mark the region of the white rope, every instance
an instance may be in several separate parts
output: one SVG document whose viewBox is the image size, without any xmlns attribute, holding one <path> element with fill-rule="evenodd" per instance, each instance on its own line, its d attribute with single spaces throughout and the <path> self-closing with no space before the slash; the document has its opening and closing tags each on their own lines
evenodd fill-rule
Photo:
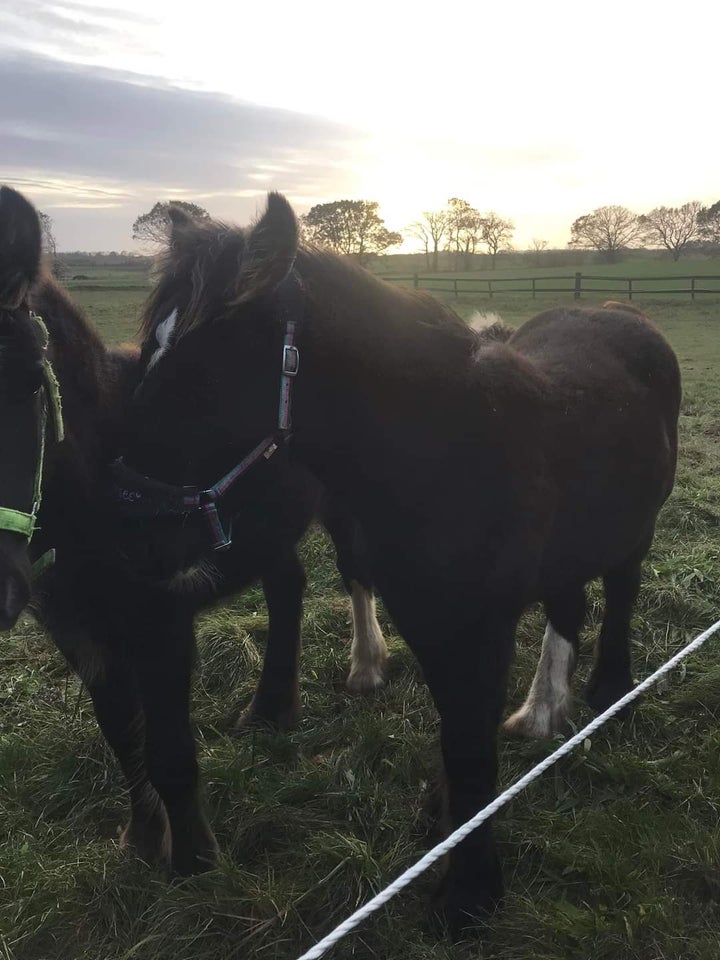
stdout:
<svg viewBox="0 0 720 960">
<path fill-rule="evenodd" d="M 688 656 L 703 645 L 720 627 L 720 619 L 634 688 L 559 747 L 469 820 L 458 828 L 399 876 L 387 887 L 360 908 L 302 956 L 298 960 L 317 960 L 339 941 L 437 861 L 460 843 L 473 831 L 545 772 L 551 766 L 585 740 L 614 715 L 637 698 L 646 690 Z"/>
</svg>

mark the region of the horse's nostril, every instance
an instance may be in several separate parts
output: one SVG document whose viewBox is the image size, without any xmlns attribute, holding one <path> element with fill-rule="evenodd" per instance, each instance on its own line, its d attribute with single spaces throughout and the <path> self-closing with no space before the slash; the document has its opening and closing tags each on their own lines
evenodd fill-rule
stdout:
<svg viewBox="0 0 720 960">
<path fill-rule="evenodd" d="M 0 629 L 7 629 L 12 627 L 29 600 L 30 593 L 29 586 L 23 578 L 14 574 L 7 574 L 0 582 Z"/>
</svg>

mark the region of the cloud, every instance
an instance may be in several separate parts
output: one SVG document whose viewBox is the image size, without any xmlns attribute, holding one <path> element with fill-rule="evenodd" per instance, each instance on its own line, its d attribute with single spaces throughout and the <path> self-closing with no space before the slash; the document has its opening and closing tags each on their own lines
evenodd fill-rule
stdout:
<svg viewBox="0 0 720 960">
<path fill-rule="evenodd" d="M 45 204 L 60 208 L 106 209 L 109 204 L 143 211 L 150 198 L 235 198 L 234 209 L 253 211 L 256 199 L 268 189 L 281 189 L 293 198 L 325 196 L 328 190 L 352 191 L 357 159 L 364 149 L 362 134 L 327 120 L 245 102 L 223 95 L 178 88 L 161 80 L 99 68 L 71 65 L 28 54 L 0 60 L 0 89 L 14 91 L 3 103 L 3 167 L 6 179 Z"/>
</svg>

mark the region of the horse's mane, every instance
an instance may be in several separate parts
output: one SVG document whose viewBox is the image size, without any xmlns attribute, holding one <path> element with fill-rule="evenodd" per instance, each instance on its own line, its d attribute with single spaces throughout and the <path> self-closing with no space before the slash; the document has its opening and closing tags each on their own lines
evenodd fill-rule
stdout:
<svg viewBox="0 0 720 960">
<path fill-rule="evenodd" d="M 140 320 L 139 336 L 142 343 L 152 334 L 157 320 L 171 314 L 181 294 L 183 298 L 183 309 L 178 316 L 173 335 L 178 339 L 199 327 L 216 319 L 224 313 L 226 308 L 226 294 L 232 287 L 239 271 L 246 245 L 246 231 L 217 220 L 201 220 L 184 230 L 184 243 L 168 243 L 155 260 L 153 273 L 157 281 L 145 304 Z"/>
<path fill-rule="evenodd" d="M 237 282 L 247 245 L 247 230 L 216 220 L 201 220 L 185 228 L 178 243 L 169 243 L 156 259 L 154 272 L 157 280 L 141 315 L 139 336 L 142 343 L 152 335 L 159 318 L 167 317 L 180 301 L 184 305 L 175 322 L 174 335 L 177 339 L 225 315 L 234 305 L 238 295 Z M 494 340 L 506 341 L 513 332 L 499 321 L 480 330 L 471 329 L 452 307 L 424 291 L 392 284 L 373 274 L 349 258 L 309 244 L 303 244 L 297 252 L 296 268 L 302 280 L 306 297 L 319 308 L 349 298 L 363 314 L 372 315 L 391 314 L 393 323 L 412 323 L 444 328 L 449 336 L 467 342 L 471 351 L 473 343 Z"/>
</svg>

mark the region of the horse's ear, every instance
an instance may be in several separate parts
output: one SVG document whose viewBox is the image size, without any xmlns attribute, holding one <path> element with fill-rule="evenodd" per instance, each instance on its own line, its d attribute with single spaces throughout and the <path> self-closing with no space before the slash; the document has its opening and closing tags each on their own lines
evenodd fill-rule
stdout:
<svg viewBox="0 0 720 960">
<path fill-rule="evenodd" d="M 237 285 L 237 293 L 234 302 L 239 304 L 252 301 L 263 295 L 271 292 L 286 278 L 294 263 L 298 246 L 298 226 L 296 217 L 288 201 L 280 193 L 270 192 L 268 196 L 266 211 L 250 230 Z"/>
<path fill-rule="evenodd" d="M 41 259 L 41 227 L 38 215 L 34 207 L 23 195 L 9 187 L 3 186 L 0 190 L 0 305 L 15 307 L 22 301 L 31 285 L 38 276 Z"/>
</svg>

